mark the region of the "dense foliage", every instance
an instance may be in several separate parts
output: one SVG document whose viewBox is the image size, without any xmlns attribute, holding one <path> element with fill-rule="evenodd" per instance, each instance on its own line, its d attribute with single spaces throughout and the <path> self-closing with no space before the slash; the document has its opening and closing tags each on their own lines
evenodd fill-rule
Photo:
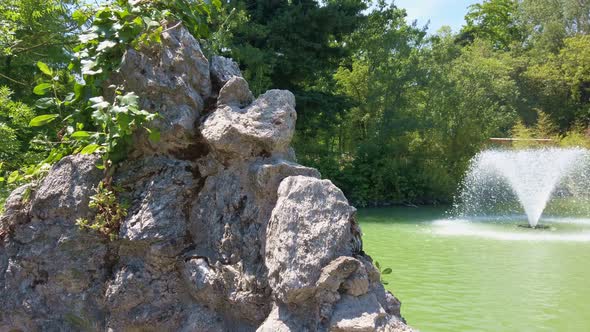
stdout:
<svg viewBox="0 0 590 332">
<path fill-rule="evenodd" d="M 427 29 L 407 21 L 405 11 L 386 1 L 346 0 L 225 0 L 221 1 L 181 0 L 106 1 L 51 0 L 47 1 L 9 0 L 0 3 L 0 141 L 0 197 L 19 184 L 41 178 L 51 163 L 70 153 L 102 151 L 104 168 L 126 156 L 127 143 L 134 130 L 148 130 L 153 115 L 138 109 L 134 93 L 114 86 L 117 98 L 104 100 L 103 83 L 118 66 L 126 47 L 141 48 L 159 41 L 159 34 L 168 27 L 160 22 L 182 22 L 202 42 L 206 51 L 236 58 L 255 95 L 271 87 L 289 89 L 296 94 L 298 118 L 295 146 L 300 162 L 319 168 L 325 178 L 332 179 L 356 205 L 450 202 L 470 158 L 489 143 L 489 137 L 552 138 L 556 144 L 589 146 L 587 131 L 590 115 L 590 2 L 574 0 L 486 0 L 469 7 L 462 30 L 453 33 L 448 27 L 427 35 Z M 116 192 L 107 184 L 101 193 Z"/>
</svg>

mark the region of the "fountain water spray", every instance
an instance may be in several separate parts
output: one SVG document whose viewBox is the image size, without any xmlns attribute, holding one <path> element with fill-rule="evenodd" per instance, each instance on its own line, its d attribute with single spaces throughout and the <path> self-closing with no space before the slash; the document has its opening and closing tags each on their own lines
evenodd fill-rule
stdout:
<svg viewBox="0 0 590 332">
<path fill-rule="evenodd" d="M 463 182 L 462 191 L 459 197 L 456 209 L 461 216 L 470 216 L 494 214 L 509 211 L 516 212 L 518 206 L 514 203 L 518 201 L 527 216 L 530 227 L 536 227 L 540 218 L 552 195 L 562 180 L 585 172 L 588 155 L 588 150 L 580 148 L 542 148 L 538 149 L 512 150 L 490 150 L 482 151 L 473 158 L 469 169 Z M 574 195 L 571 189 L 569 195 Z"/>
</svg>

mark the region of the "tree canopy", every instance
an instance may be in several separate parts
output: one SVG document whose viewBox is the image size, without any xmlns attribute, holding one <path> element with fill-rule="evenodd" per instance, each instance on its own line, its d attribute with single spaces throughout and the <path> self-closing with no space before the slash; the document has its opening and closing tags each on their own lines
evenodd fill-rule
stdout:
<svg viewBox="0 0 590 332">
<path fill-rule="evenodd" d="M 228 0 L 207 2 L 200 0 L 173 0 L 93 2 L 73 0 L 5 0 L 0 5 L 0 141 L 0 197 L 21 182 L 18 174 L 33 174 L 65 153 L 75 153 L 91 143 L 107 144 L 108 138 L 91 141 L 79 131 L 106 138 L 111 131 L 129 134 L 129 128 L 144 122 L 117 122 L 117 127 L 106 128 L 92 115 L 102 93 L 101 82 L 116 68 L 126 47 L 158 41 L 158 20 L 170 15 L 184 23 L 199 40 L 207 53 L 234 57 L 256 95 L 270 88 L 290 89 L 296 95 L 298 120 L 294 147 L 301 162 L 318 168 L 323 176 L 334 181 L 356 205 L 403 203 L 445 203 L 451 200 L 471 157 L 489 144 L 490 136 L 552 138 L 557 144 L 589 146 L 587 134 L 590 115 L 590 2 L 574 0 L 484 0 L 467 8 L 464 27 L 455 33 L 447 27 L 433 34 L 408 21 L 405 10 L 382 0 L 296 0 Z M 131 96 L 125 99 L 129 114 L 138 114 Z M 30 127 L 36 121 L 47 122 L 50 126 Z M 102 105 L 106 117 L 111 106 Z"/>
</svg>

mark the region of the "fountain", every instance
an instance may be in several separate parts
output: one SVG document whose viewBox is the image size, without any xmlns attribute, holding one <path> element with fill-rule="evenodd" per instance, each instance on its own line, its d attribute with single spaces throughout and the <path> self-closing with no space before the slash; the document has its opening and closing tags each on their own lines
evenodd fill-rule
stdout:
<svg viewBox="0 0 590 332">
<path fill-rule="evenodd" d="M 528 220 L 528 226 L 534 228 L 539 227 L 538 222 L 553 194 L 558 191 L 565 196 L 575 196 L 579 190 L 574 187 L 586 182 L 581 180 L 586 175 L 588 156 L 588 150 L 580 148 L 553 148 L 546 148 L 515 150 L 486 150 L 481 152 L 474 157 L 464 180 L 455 210 L 456 214 L 460 216 L 480 216 L 499 215 L 508 213 L 517 213 L 520 208 L 524 210 Z"/>
</svg>

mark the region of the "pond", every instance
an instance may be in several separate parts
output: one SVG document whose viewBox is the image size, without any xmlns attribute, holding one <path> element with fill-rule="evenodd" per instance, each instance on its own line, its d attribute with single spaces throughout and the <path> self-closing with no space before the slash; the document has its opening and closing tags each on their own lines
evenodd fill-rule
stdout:
<svg viewBox="0 0 590 332">
<path fill-rule="evenodd" d="M 410 325 L 422 331 L 590 331 L 590 219 L 542 218 L 540 223 L 550 227 L 543 229 L 530 229 L 518 226 L 526 222 L 525 215 L 499 220 L 456 221 L 446 219 L 445 208 L 423 208 L 391 208 L 359 209 L 358 216 L 363 232 L 364 250 L 384 268 L 390 267 L 394 272 L 382 278 L 389 283 L 386 287 L 402 301 L 402 314 Z"/>
</svg>

